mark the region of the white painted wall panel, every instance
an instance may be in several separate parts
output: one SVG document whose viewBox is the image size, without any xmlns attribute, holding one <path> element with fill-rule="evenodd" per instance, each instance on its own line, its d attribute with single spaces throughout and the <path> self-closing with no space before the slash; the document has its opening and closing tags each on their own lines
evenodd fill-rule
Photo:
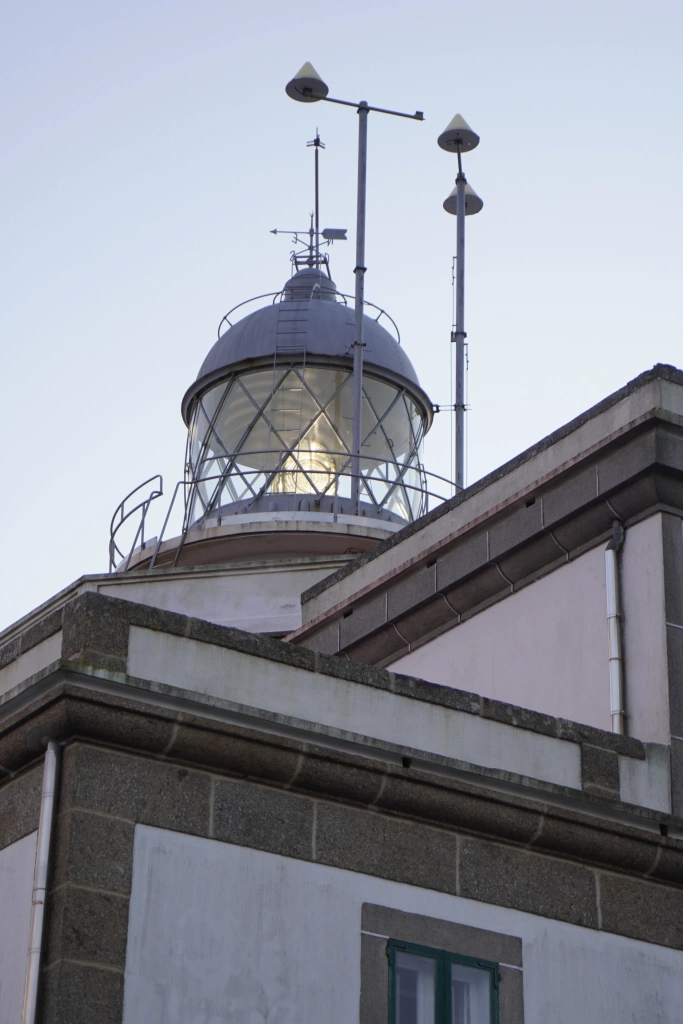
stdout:
<svg viewBox="0 0 683 1024">
<path fill-rule="evenodd" d="M 0 1024 L 17 1024 L 21 1019 L 29 938 L 33 879 L 36 849 L 37 831 L 0 851 Z"/>
<path fill-rule="evenodd" d="M 368 686 L 338 679 L 217 646 L 138 627 L 130 627 L 128 669 L 131 675 L 169 685 L 198 691 L 251 708 L 259 708 L 296 721 L 310 722 L 351 740 L 374 739 L 562 785 L 580 788 L 580 749 L 578 745 L 458 711 L 399 696 Z"/>
<path fill-rule="evenodd" d="M 124 1024 L 354 1024 L 359 1016 L 361 904 L 370 902 L 522 937 L 523 943 L 525 1024 L 628 1024 L 680 1024 L 683 1001 L 683 953 L 513 911 L 327 867 L 137 825 L 125 981 Z"/>
<path fill-rule="evenodd" d="M 657 514 L 631 527 L 626 531 L 625 542 L 620 556 L 627 722 L 628 732 L 646 742 L 670 743 L 668 674 L 666 644 L 662 533 L 661 515 Z"/>
<path fill-rule="evenodd" d="M 604 552 L 599 546 L 390 664 L 392 671 L 409 674 L 513 704 L 609 730 L 610 719 Z"/>
<path fill-rule="evenodd" d="M 235 626 L 253 632 L 289 632 L 301 626 L 300 593 L 333 572 L 348 559 L 344 556 L 311 564 L 295 564 L 267 563 L 254 569 L 227 568 L 221 573 L 197 573 L 129 579 L 122 575 L 113 575 L 97 585 L 100 593 L 196 617 L 223 625 Z"/>
<path fill-rule="evenodd" d="M 657 810 L 671 814 L 671 781 L 670 746 L 663 744 L 651 744 L 646 744 L 646 760 L 640 760 L 619 756 L 620 799 L 624 802 Z"/>
</svg>

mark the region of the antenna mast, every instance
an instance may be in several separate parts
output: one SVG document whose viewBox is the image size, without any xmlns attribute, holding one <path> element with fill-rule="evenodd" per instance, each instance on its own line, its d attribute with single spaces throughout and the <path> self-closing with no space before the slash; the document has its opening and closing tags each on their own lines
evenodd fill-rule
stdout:
<svg viewBox="0 0 683 1024">
<path fill-rule="evenodd" d="M 316 127 L 316 137 L 307 143 L 307 147 L 314 147 L 314 211 L 310 215 L 310 224 L 308 229 L 288 231 L 284 229 L 272 229 L 271 233 L 276 235 L 280 233 L 291 234 L 295 245 L 303 244 L 303 235 L 309 235 L 305 250 L 291 252 L 291 261 L 296 273 L 302 266 L 315 267 L 321 270 L 325 269 L 329 278 L 329 255 L 325 253 L 321 255 L 321 237 L 324 245 L 330 246 L 334 241 L 345 241 L 347 229 L 327 228 L 320 231 L 319 206 L 319 150 L 325 148 L 325 144 L 321 140 Z"/>
<path fill-rule="evenodd" d="M 307 143 L 307 147 L 314 147 L 314 182 L 315 200 L 314 223 L 315 248 L 316 264 L 319 263 L 320 249 L 319 191 L 319 150 L 325 148 L 325 144 L 320 139 L 318 128 L 316 128 L 316 138 Z"/>
<path fill-rule="evenodd" d="M 455 328 L 451 338 L 456 347 L 455 402 L 455 477 L 456 493 L 464 488 L 464 419 L 465 407 L 464 374 L 464 354 L 466 333 L 464 323 L 465 241 L 465 191 L 466 179 L 462 169 L 461 150 L 463 145 L 459 144 L 457 148 L 458 166 L 458 174 L 456 180 L 457 255 L 456 264 L 456 305 Z"/>
</svg>

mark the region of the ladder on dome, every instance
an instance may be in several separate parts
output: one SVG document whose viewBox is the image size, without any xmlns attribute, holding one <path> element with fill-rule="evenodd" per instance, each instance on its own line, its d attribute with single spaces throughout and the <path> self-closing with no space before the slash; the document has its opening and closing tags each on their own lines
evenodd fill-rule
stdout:
<svg viewBox="0 0 683 1024">
<path fill-rule="evenodd" d="M 293 300 L 281 301 L 278 305 L 278 317 L 276 329 L 276 341 L 274 355 L 274 371 L 277 365 L 279 356 L 285 357 L 303 352 L 303 359 L 305 364 L 306 348 L 307 343 L 305 337 L 307 333 L 310 299 L 304 300 Z"/>
</svg>

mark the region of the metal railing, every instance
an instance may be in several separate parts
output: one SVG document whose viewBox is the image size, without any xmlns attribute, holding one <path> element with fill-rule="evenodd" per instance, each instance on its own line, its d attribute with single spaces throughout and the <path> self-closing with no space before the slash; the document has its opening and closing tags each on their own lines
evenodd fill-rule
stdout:
<svg viewBox="0 0 683 1024">
<path fill-rule="evenodd" d="M 331 495 L 340 497 L 339 480 L 353 479 L 349 450 L 310 449 L 303 444 L 277 452 L 272 449 L 242 449 L 230 455 L 223 454 L 211 456 L 200 460 L 201 474 L 194 473 L 189 479 L 198 486 L 212 480 L 218 481 L 213 495 L 205 506 L 203 515 L 210 511 L 224 485 L 232 492 L 232 501 L 238 501 L 250 497 L 255 500 L 266 495 L 288 493 L 321 497 Z M 379 511 L 385 506 L 396 490 L 406 487 L 422 494 L 427 501 L 430 493 L 426 485 L 427 475 L 439 479 L 436 474 L 427 474 L 418 457 L 414 446 L 409 457 L 400 461 L 365 454 L 361 457 L 367 471 L 361 473 L 360 487 Z M 283 475 L 305 479 L 312 489 L 300 492 L 296 489 L 278 487 L 278 481 Z M 264 456 L 279 456 L 276 465 L 249 468 L 249 463 Z M 389 492 L 378 502 L 370 485 L 390 486 Z M 311 458 L 334 460 L 333 464 L 316 469 L 309 463 Z M 406 484 L 405 478 L 410 472 L 417 473 L 422 482 L 419 486 Z M 420 507 L 416 512 L 411 506 L 407 522 L 429 509 Z M 240 496 L 236 493 L 233 484 L 239 479 L 245 488 Z M 211 464 L 217 464 L 220 472 L 211 472 Z M 396 474 L 393 478 L 389 476 L 389 467 L 393 468 Z M 367 463 L 373 463 L 373 468 L 367 470 Z"/>
<path fill-rule="evenodd" d="M 144 547 L 144 531 L 147 514 L 152 501 L 163 495 L 163 480 L 161 474 L 156 474 L 133 489 L 120 503 L 113 514 L 110 526 L 109 555 L 109 571 L 113 572 L 116 568 L 129 561 L 140 538 L 140 547 Z M 124 524 L 139 510 L 140 520 L 131 545 L 127 555 L 121 550 L 116 541 L 117 535 Z M 140 501 L 126 512 L 125 504 L 148 485 L 158 480 L 160 484 L 151 490 L 147 497 Z"/>
<path fill-rule="evenodd" d="M 362 475 L 361 486 L 371 505 L 381 514 L 392 494 L 400 490 L 420 495 L 420 516 L 452 496 L 453 484 L 445 477 L 426 471 L 421 464 L 392 462 L 364 456 L 364 460 L 398 468 L 401 474 L 396 478 Z M 182 529 L 171 566 L 177 565 L 189 532 L 214 514 L 220 515 L 219 497 L 227 478 L 225 472 L 199 478 L 179 480 L 176 484 L 160 531 L 156 540 L 148 568 L 152 569 L 156 564 L 172 514 L 181 495 Z M 110 572 L 127 568 L 136 550 L 144 550 L 144 526 L 150 502 L 161 495 L 161 490 L 153 490 L 147 498 L 125 512 L 125 502 L 153 480 L 162 480 L 159 475 L 146 481 L 128 495 L 117 509 L 112 520 L 112 533 L 110 541 Z M 274 490 L 271 484 L 278 474 L 302 473 L 309 478 L 330 475 L 327 471 L 310 469 L 305 471 L 294 467 L 290 470 L 281 463 L 277 469 L 240 470 L 240 475 L 250 477 L 255 481 L 265 476 L 270 483 L 264 480 L 258 488 L 252 488 L 244 500 L 248 505 L 262 497 L 292 495 L 303 500 L 310 499 L 314 501 L 330 493 L 330 487 L 305 493 Z M 125 555 L 115 543 L 117 529 L 139 510 L 141 518 L 129 552 Z M 351 480 L 352 472 L 343 469 L 334 473 L 334 497 L 346 502 L 347 496 L 339 494 L 339 482 Z M 379 502 L 369 488 L 372 484 L 387 488 L 387 492 Z M 211 500 L 206 503 L 199 489 L 210 485 L 215 484 Z M 408 472 L 419 473 L 420 484 L 411 484 L 404 478 Z M 193 517 L 198 497 L 202 508 L 201 514 Z M 220 516 L 224 521 L 229 521 L 232 512 Z M 365 517 L 371 523 L 375 517 L 371 514 Z M 405 525 L 414 520 L 413 516 L 405 519 Z M 120 522 L 114 527 L 116 516 L 120 515 Z"/>
<path fill-rule="evenodd" d="M 267 298 L 271 298 L 273 306 L 281 295 L 285 295 L 285 289 L 275 292 L 262 294 L 243 301 L 231 308 L 223 317 L 219 323 L 217 333 L 218 341 L 222 336 L 224 323 L 230 330 L 234 325 L 230 318 L 235 311 L 251 303 Z M 395 334 L 397 343 L 401 345 L 400 332 L 398 326 L 391 316 L 381 307 L 365 299 L 362 304 L 377 311 L 377 316 L 373 318 L 377 323 L 383 315 L 390 323 Z M 355 299 L 352 295 L 336 291 L 326 293 L 326 295 L 334 295 L 343 300 L 343 305 L 348 305 L 348 299 Z M 321 301 L 312 298 L 311 301 Z"/>
</svg>

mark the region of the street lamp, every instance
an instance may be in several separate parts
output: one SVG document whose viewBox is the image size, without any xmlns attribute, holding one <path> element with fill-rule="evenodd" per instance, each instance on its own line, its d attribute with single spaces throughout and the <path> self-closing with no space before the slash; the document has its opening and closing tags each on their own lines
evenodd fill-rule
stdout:
<svg viewBox="0 0 683 1024">
<path fill-rule="evenodd" d="M 357 211 L 355 285 L 353 400 L 352 468 L 352 506 L 356 514 L 360 514 L 360 488 L 361 472 L 360 465 L 362 434 L 363 315 L 364 293 L 365 255 L 366 191 L 367 163 L 367 121 L 369 112 L 373 111 L 421 121 L 425 119 L 421 111 L 409 114 L 369 105 L 364 99 L 358 103 L 333 98 L 328 95 L 328 87 L 311 64 L 307 61 L 284 89 L 289 97 L 300 102 L 309 103 L 324 100 L 328 102 L 355 107 L 359 117 Z"/>
<path fill-rule="evenodd" d="M 479 137 L 459 114 L 454 117 L 438 139 L 439 146 L 448 152 L 458 153 L 458 173 L 455 187 L 443 204 L 444 210 L 457 217 L 456 296 L 456 315 L 455 330 L 451 334 L 451 341 L 456 344 L 455 401 L 455 486 L 457 494 L 464 486 L 464 415 L 465 411 L 464 390 L 464 351 L 466 334 L 464 324 L 465 225 L 465 216 L 476 214 L 483 208 L 483 201 L 467 182 L 462 167 L 462 153 L 474 149 L 479 143 Z"/>
</svg>

